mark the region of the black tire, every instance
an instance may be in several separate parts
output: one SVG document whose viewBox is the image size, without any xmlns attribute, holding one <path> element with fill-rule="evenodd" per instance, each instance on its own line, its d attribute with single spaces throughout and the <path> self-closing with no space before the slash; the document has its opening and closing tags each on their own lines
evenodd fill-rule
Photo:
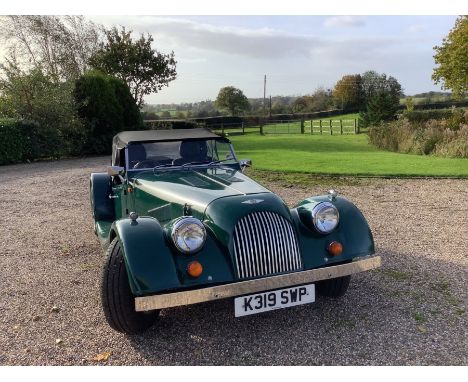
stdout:
<svg viewBox="0 0 468 382">
<path fill-rule="evenodd" d="M 135 334 L 143 332 L 151 327 L 159 314 L 159 311 L 141 312 L 136 312 L 134 306 L 134 296 L 130 289 L 125 262 L 123 257 L 119 240 L 115 238 L 110 245 L 107 252 L 107 260 L 103 270 L 101 290 L 101 297 L 104 314 L 109 325 L 115 330 L 127 334 Z"/>
<path fill-rule="evenodd" d="M 342 277 L 336 278 L 320 281 L 316 283 L 317 293 L 323 296 L 330 297 L 334 297 L 334 298 L 343 296 L 346 292 L 348 288 L 351 279 L 350 275 Z"/>
</svg>

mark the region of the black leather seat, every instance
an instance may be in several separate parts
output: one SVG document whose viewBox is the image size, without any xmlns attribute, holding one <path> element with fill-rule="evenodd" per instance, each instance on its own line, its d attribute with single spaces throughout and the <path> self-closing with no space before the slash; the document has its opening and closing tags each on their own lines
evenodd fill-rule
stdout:
<svg viewBox="0 0 468 382">
<path fill-rule="evenodd" d="M 129 158 L 129 162 L 130 168 L 134 168 L 135 165 L 141 162 L 146 160 L 147 156 L 146 150 L 142 143 L 135 143 L 137 144 L 132 144 L 128 146 Z"/>
<path fill-rule="evenodd" d="M 201 162 L 208 161 L 207 153 L 208 149 L 206 141 L 183 141 L 180 145 L 179 154 L 180 152 L 180 158 L 173 160 L 173 165 L 180 165 L 192 162 Z"/>
</svg>

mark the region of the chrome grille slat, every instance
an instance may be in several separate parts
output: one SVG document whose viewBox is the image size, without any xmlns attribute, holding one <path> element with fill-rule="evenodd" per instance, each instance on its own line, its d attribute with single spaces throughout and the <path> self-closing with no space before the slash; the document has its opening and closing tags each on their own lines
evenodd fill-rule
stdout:
<svg viewBox="0 0 468 382">
<path fill-rule="evenodd" d="M 281 230 L 278 229 L 276 220 L 274 219 L 272 220 L 270 215 L 268 212 L 264 212 L 272 228 L 275 235 L 271 241 L 273 247 L 275 251 L 274 256 L 277 263 L 277 269 L 275 273 L 284 272 L 284 261 L 282 257 L 284 250 L 284 239 L 281 234 Z"/>
<path fill-rule="evenodd" d="M 268 211 L 259 211 L 247 215 L 241 218 L 234 229 L 234 243 L 233 243 L 237 274 L 240 279 L 256 277 L 301 270 L 302 264 L 297 240 L 291 223 L 284 217 L 276 213 Z"/>
<path fill-rule="evenodd" d="M 260 223 L 263 227 L 263 231 L 262 238 L 265 238 L 261 241 L 265 242 L 266 248 L 267 248 L 265 252 L 263 253 L 267 256 L 265 257 L 274 258 L 274 254 L 273 249 L 274 238 L 266 227 L 268 227 L 268 224 L 262 212 L 255 214 L 259 219 Z"/>
<path fill-rule="evenodd" d="M 267 257 L 264 262 L 264 266 L 263 273 L 268 273 L 272 271 L 270 269 L 269 271 L 269 267 L 270 255 L 268 249 L 267 251 L 263 240 L 261 240 L 260 243 L 261 249 L 261 253 L 267 253 Z M 262 229 L 262 225 L 259 222 L 257 214 L 252 215 L 256 228 L 256 236 L 259 237 L 264 234 Z"/>
</svg>

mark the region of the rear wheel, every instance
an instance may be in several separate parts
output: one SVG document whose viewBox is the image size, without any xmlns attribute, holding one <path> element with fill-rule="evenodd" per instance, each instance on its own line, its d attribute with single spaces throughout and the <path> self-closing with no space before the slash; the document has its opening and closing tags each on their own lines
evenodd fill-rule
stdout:
<svg viewBox="0 0 468 382">
<path fill-rule="evenodd" d="M 107 260 L 103 270 L 101 292 L 101 297 L 103 309 L 107 322 L 114 330 L 128 334 L 134 334 L 143 332 L 152 326 L 159 314 L 159 311 L 143 312 L 135 312 L 134 297 L 131 291 L 128 279 L 127 271 L 119 240 L 115 238 L 110 245 L 107 252 Z"/>
<path fill-rule="evenodd" d="M 342 277 L 336 278 L 320 281 L 316 283 L 317 293 L 323 296 L 330 297 L 340 297 L 344 295 L 348 289 L 351 278 L 351 275 Z"/>
</svg>

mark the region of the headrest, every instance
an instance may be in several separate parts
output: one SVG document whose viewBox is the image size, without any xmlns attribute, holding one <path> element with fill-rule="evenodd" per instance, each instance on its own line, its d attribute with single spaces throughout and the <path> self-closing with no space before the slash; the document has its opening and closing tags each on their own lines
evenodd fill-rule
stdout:
<svg viewBox="0 0 468 382">
<path fill-rule="evenodd" d="M 194 157 L 202 159 L 206 157 L 207 153 L 207 146 L 206 141 L 182 141 L 180 145 L 180 156 L 185 158 L 189 157 Z"/>
<path fill-rule="evenodd" d="M 129 145 L 129 159 L 132 161 L 141 161 L 147 159 L 146 150 L 142 143 L 135 143 L 137 144 L 133 144 Z"/>
</svg>

